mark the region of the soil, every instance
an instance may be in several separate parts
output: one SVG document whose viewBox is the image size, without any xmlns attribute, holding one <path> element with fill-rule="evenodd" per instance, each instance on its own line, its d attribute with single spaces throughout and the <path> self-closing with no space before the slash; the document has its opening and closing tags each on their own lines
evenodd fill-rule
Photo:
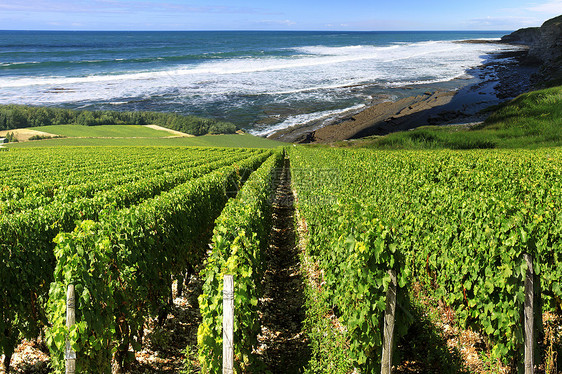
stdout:
<svg viewBox="0 0 562 374">
<path fill-rule="evenodd" d="M 258 337 L 259 346 L 258 351 L 263 357 L 264 362 L 272 373 L 300 373 L 308 361 L 309 353 L 307 338 L 303 331 L 302 323 L 305 317 L 304 301 L 305 297 L 294 224 L 294 198 L 291 188 L 291 181 L 289 161 L 286 158 L 280 181 L 273 204 L 273 224 L 267 256 L 266 270 L 262 286 L 264 291 L 263 298 L 260 299 L 260 323 L 262 327 L 261 333 Z"/>
</svg>

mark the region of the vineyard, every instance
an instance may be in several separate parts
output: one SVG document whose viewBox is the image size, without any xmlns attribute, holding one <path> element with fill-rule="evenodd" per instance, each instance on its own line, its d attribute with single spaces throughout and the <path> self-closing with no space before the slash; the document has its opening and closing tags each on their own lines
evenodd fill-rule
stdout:
<svg viewBox="0 0 562 374">
<path fill-rule="evenodd" d="M 142 347 L 147 318 L 165 318 L 169 311 L 173 282 L 181 282 L 196 269 L 203 285 L 199 299 L 198 364 L 203 372 L 222 373 L 223 275 L 234 275 L 234 344 L 235 372 L 264 372 L 268 368 L 256 350 L 262 329 L 263 282 L 273 224 L 272 202 L 281 174 L 290 171 L 301 250 L 301 271 L 307 280 L 306 321 L 302 321 L 311 349 L 307 373 L 375 373 L 380 371 L 386 299 L 393 269 L 397 279 L 396 338 L 403 337 L 414 322 L 410 307 L 414 287 L 451 309 L 460 328 L 473 329 L 486 337 L 490 356 L 506 367 L 520 368 L 523 355 L 523 309 L 527 266 L 522 256 L 531 254 L 536 275 L 536 330 L 542 333 L 542 312 L 560 313 L 562 306 L 562 267 L 558 266 L 562 243 L 562 172 L 561 149 L 461 151 L 382 151 L 295 147 L 274 150 L 221 148 L 119 147 L 11 149 L 0 153 L 0 348 L 6 368 L 19 341 L 41 337 L 49 347 L 52 369 L 63 373 L 68 345 L 76 354 L 76 372 L 110 373 L 112 369 L 126 370 L 132 353 Z M 66 294 L 68 285 L 75 285 L 76 325 L 66 326 Z M 545 354 L 538 347 L 537 366 Z"/>
<path fill-rule="evenodd" d="M 116 347 L 119 359 L 125 360 L 129 345 L 142 335 L 142 326 L 145 316 L 160 312 L 166 305 L 173 277 L 201 261 L 212 233 L 213 224 L 229 197 L 234 195 L 245 179 L 271 155 L 270 151 L 236 149 L 152 148 L 92 148 L 59 151 L 45 150 L 30 152 L 11 151 L 2 153 L 1 257 L 0 302 L 1 306 L 0 345 L 7 362 L 20 338 L 35 338 L 48 326 L 46 340 L 51 349 L 54 367 L 64 368 L 64 349 L 68 336 L 73 348 L 80 353 L 76 370 L 87 372 L 108 372 L 112 350 Z M 76 308 L 79 318 L 74 328 L 69 332 L 64 323 L 66 287 L 69 283 L 76 285 Z"/>
<path fill-rule="evenodd" d="M 360 367 L 365 373 L 379 370 L 382 341 L 382 321 L 390 276 L 387 270 L 395 269 L 398 280 L 398 305 L 407 310 L 406 289 L 419 282 L 427 292 L 453 309 L 459 324 L 480 331 L 489 338 L 492 356 L 513 367 L 522 363 L 524 282 L 526 267 L 523 254 L 532 254 L 543 311 L 560 311 L 562 269 L 559 264 L 562 247 L 562 168 L 559 148 L 536 151 L 481 151 L 385 152 L 306 149 L 291 151 L 294 183 L 298 199 L 297 207 L 306 222 L 309 240 L 306 252 L 323 274 L 321 297 L 336 313 L 345 328 L 349 348 L 348 367 Z M 408 312 L 398 308 L 396 335 L 403 335 L 412 321 Z M 335 366 L 330 355 L 319 352 L 317 359 L 322 367 Z M 321 335 L 313 346 L 328 345 Z"/>
</svg>

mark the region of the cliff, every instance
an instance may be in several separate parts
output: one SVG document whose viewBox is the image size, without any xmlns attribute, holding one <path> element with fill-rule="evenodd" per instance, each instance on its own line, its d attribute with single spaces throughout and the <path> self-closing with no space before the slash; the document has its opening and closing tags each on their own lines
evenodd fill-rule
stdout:
<svg viewBox="0 0 562 374">
<path fill-rule="evenodd" d="M 508 35 L 503 36 L 501 39 L 502 42 L 512 44 L 526 45 L 529 46 L 537 42 L 540 36 L 540 27 L 532 27 L 520 29 Z"/>
<path fill-rule="evenodd" d="M 562 16 L 557 17 L 547 21 L 539 28 L 539 39 L 530 45 L 529 54 L 530 55 L 535 57 L 546 63 L 561 63 L 562 55 Z"/>
<path fill-rule="evenodd" d="M 555 79 L 558 80 L 562 78 L 562 15 L 544 22 L 542 26 L 537 28 L 523 28 L 501 38 L 503 42 L 512 44 L 527 45 L 529 48 L 527 62 L 537 62 L 542 63 L 540 71 L 540 80 L 546 81 Z"/>
</svg>

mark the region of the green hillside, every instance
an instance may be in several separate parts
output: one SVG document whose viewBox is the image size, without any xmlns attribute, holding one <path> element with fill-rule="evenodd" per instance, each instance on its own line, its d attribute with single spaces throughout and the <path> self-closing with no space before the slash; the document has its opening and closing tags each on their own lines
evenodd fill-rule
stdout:
<svg viewBox="0 0 562 374">
<path fill-rule="evenodd" d="M 509 148 L 533 148 L 557 146 L 562 145 L 562 86 L 559 86 L 526 93 L 507 103 L 488 109 L 493 112 L 483 124 L 469 128 L 454 126 L 424 126 L 411 131 L 393 133 L 386 136 L 360 140 L 353 142 L 347 142 L 353 145 L 390 149 L 437 149 L 441 148 L 458 149 Z"/>
<path fill-rule="evenodd" d="M 161 137 L 166 137 L 174 135 L 168 131 L 158 130 L 139 125 L 111 125 L 91 126 L 69 125 L 48 125 L 50 126 L 32 127 L 28 129 L 45 132 L 55 135 L 66 137 L 148 137 L 152 138 Z"/>
<path fill-rule="evenodd" d="M 6 147 L 13 148 L 44 147 L 75 146 L 198 146 L 221 147 L 265 148 L 273 148 L 288 144 L 246 134 L 228 134 L 226 135 L 208 135 L 196 137 L 153 138 L 61 138 L 8 144 Z"/>
</svg>

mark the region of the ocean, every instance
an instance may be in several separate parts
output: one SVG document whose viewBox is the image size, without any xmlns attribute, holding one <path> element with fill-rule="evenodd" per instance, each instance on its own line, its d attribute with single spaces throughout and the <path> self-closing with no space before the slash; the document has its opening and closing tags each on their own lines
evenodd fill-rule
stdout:
<svg viewBox="0 0 562 374">
<path fill-rule="evenodd" d="M 493 53 L 513 48 L 507 45 L 458 43 L 454 41 L 472 39 L 498 39 L 509 32 L 291 32 L 230 31 L 226 32 L 90 32 L 0 31 L 0 104 L 25 104 L 96 110 L 145 110 L 198 115 L 232 122 L 253 134 L 265 136 L 276 130 L 294 125 L 328 120 L 379 101 L 391 100 L 433 89 L 457 89 L 478 79 L 471 74 L 471 69 L 494 58 Z"/>
</svg>

